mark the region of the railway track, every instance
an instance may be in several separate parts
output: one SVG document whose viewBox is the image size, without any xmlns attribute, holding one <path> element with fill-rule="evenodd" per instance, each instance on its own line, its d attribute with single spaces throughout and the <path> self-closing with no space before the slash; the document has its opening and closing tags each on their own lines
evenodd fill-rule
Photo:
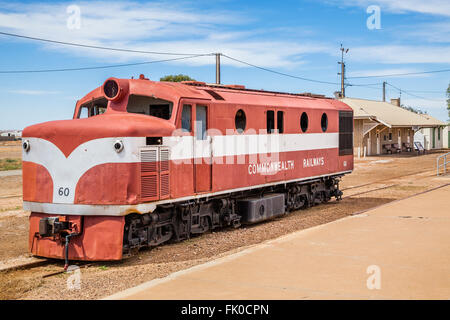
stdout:
<svg viewBox="0 0 450 320">
<path fill-rule="evenodd" d="M 7 273 L 20 270 L 23 271 L 31 270 L 50 266 L 52 265 L 56 267 L 60 267 L 58 266 L 65 263 L 62 261 L 50 259 L 41 259 L 38 261 L 34 261 L 16 265 L 9 267 L 1 269 L 0 272 Z M 66 273 L 66 269 L 65 271 L 62 266 L 60 270 L 55 272 L 47 273 L 40 275 L 41 278 L 47 278 L 61 274 Z M 72 264 L 81 267 L 88 267 L 92 266 L 96 264 L 95 262 L 89 262 L 77 261 Z"/>
<path fill-rule="evenodd" d="M 405 177 L 417 175 L 422 174 L 428 172 L 432 172 L 433 174 L 420 177 L 415 180 L 418 180 L 428 178 L 434 176 L 434 170 L 426 170 L 418 172 L 402 175 L 387 179 L 378 180 L 373 182 L 362 184 L 357 186 L 353 186 L 340 190 L 342 191 L 360 188 L 376 184 L 380 184 L 384 182 L 390 181 L 398 179 Z M 356 193 L 348 195 L 343 197 L 343 199 L 361 195 L 381 190 L 392 188 L 401 185 L 401 183 L 396 183 L 371 189 L 369 190 Z"/>
<path fill-rule="evenodd" d="M 22 197 L 22 194 L 18 194 L 20 195 L 13 195 L 1 196 L 0 199 L 5 199 L 9 198 Z"/>
<path fill-rule="evenodd" d="M 415 175 L 417 175 L 428 172 L 435 172 L 434 168 L 433 170 L 426 170 L 413 173 L 406 174 L 397 176 L 391 178 L 378 180 L 355 186 L 351 186 L 343 189 L 340 190 L 343 191 L 344 191 L 362 187 L 368 186 L 370 185 L 382 183 L 386 181 L 389 181 Z M 430 176 L 426 176 L 424 177 L 428 177 Z"/>
<path fill-rule="evenodd" d="M 9 272 L 17 270 L 29 270 L 52 265 L 59 265 L 64 263 L 58 260 L 56 261 L 52 259 L 43 259 L 45 260 L 31 262 L 13 266 L 0 270 L 0 272 Z M 362 188 L 371 185 L 378 184 L 398 179 L 405 177 L 417 175 L 422 174 L 428 172 L 434 172 L 434 170 L 425 170 L 423 171 L 401 175 L 387 179 L 384 179 L 349 187 L 341 190 L 343 191 L 348 190 L 353 190 L 358 188 Z M 368 190 L 355 193 L 343 197 L 343 199 L 349 198 L 365 194 L 381 190 L 392 188 L 400 185 L 402 183 L 396 183 L 382 186 Z M 60 274 L 67 272 L 63 270 L 62 266 L 61 269 L 62 270 L 54 272 L 41 275 L 40 277 L 45 278 L 51 277 Z M 89 267 L 96 264 L 92 262 L 84 262 L 80 261 L 73 264 L 83 267 Z M 11 195 L 7 196 L 1 197 L 0 198 L 19 197 L 23 195 Z M 422 179 L 434 176 L 434 174 L 430 175 L 423 176 L 417 179 Z M 427 192 L 434 189 L 424 191 Z"/>
</svg>

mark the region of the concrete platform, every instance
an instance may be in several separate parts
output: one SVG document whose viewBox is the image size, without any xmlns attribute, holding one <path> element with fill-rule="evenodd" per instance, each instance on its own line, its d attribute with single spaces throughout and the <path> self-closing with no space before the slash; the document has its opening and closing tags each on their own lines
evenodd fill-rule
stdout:
<svg viewBox="0 0 450 320">
<path fill-rule="evenodd" d="M 450 185 L 441 188 L 403 200 L 384 205 L 361 214 L 298 232 L 260 244 L 235 254 L 173 274 L 165 278 L 151 281 L 111 296 L 106 299 L 450 299 Z"/>
</svg>

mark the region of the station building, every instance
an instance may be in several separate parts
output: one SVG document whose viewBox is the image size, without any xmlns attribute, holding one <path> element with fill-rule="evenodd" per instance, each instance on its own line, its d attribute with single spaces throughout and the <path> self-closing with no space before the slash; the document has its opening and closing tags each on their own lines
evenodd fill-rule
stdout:
<svg viewBox="0 0 450 320">
<path fill-rule="evenodd" d="M 414 136 L 417 131 L 430 129 L 440 133 L 443 141 L 444 129 L 447 125 L 446 123 L 427 115 L 417 114 L 400 107 L 400 99 L 391 99 L 391 103 L 387 102 L 362 99 L 352 98 L 342 98 L 340 100 L 352 108 L 354 112 L 354 136 L 353 140 L 354 152 L 355 157 L 359 157 L 367 155 L 377 155 L 400 151 L 408 151 L 409 148 L 414 148 Z M 433 145 L 442 148 L 445 144 Z M 426 148 L 428 145 L 421 144 Z"/>
</svg>

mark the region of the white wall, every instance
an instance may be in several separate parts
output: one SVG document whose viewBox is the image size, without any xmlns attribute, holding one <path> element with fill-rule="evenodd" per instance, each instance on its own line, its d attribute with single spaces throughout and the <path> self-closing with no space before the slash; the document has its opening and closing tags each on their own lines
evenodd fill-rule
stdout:
<svg viewBox="0 0 450 320">
<path fill-rule="evenodd" d="M 435 130 L 435 144 L 434 149 L 438 149 L 444 148 L 448 147 L 448 133 L 441 127 L 436 127 Z M 423 134 L 424 138 L 424 142 L 422 142 L 422 144 L 426 150 L 428 150 L 433 149 L 433 128 L 422 128 L 422 129 L 417 132 L 419 132 Z M 416 132 L 414 139 L 415 141 L 419 141 L 421 140 L 416 140 L 416 135 L 418 139 L 419 137 Z M 438 129 L 440 132 L 440 137 L 438 131 Z M 447 146 L 445 146 L 446 144 L 447 142 Z M 444 127 L 447 128 L 449 127 Z"/>
</svg>

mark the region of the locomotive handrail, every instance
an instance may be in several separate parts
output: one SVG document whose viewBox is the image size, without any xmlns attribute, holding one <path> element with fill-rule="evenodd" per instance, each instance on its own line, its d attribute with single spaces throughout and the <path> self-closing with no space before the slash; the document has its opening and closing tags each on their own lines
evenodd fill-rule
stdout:
<svg viewBox="0 0 450 320">
<path fill-rule="evenodd" d="M 437 176 L 441 175 L 440 174 L 440 168 L 442 167 L 444 168 L 443 172 L 444 176 L 447 172 L 447 164 L 450 163 L 450 159 L 448 162 L 447 157 L 450 153 L 449 151 L 448 153 L 438 156 L 436 160 L 438 161 L 436 162 L 437 168 Z M 443 159 L 443 163 L 441 164 L 440 165 L 440 160 Z"/>
</svg>

